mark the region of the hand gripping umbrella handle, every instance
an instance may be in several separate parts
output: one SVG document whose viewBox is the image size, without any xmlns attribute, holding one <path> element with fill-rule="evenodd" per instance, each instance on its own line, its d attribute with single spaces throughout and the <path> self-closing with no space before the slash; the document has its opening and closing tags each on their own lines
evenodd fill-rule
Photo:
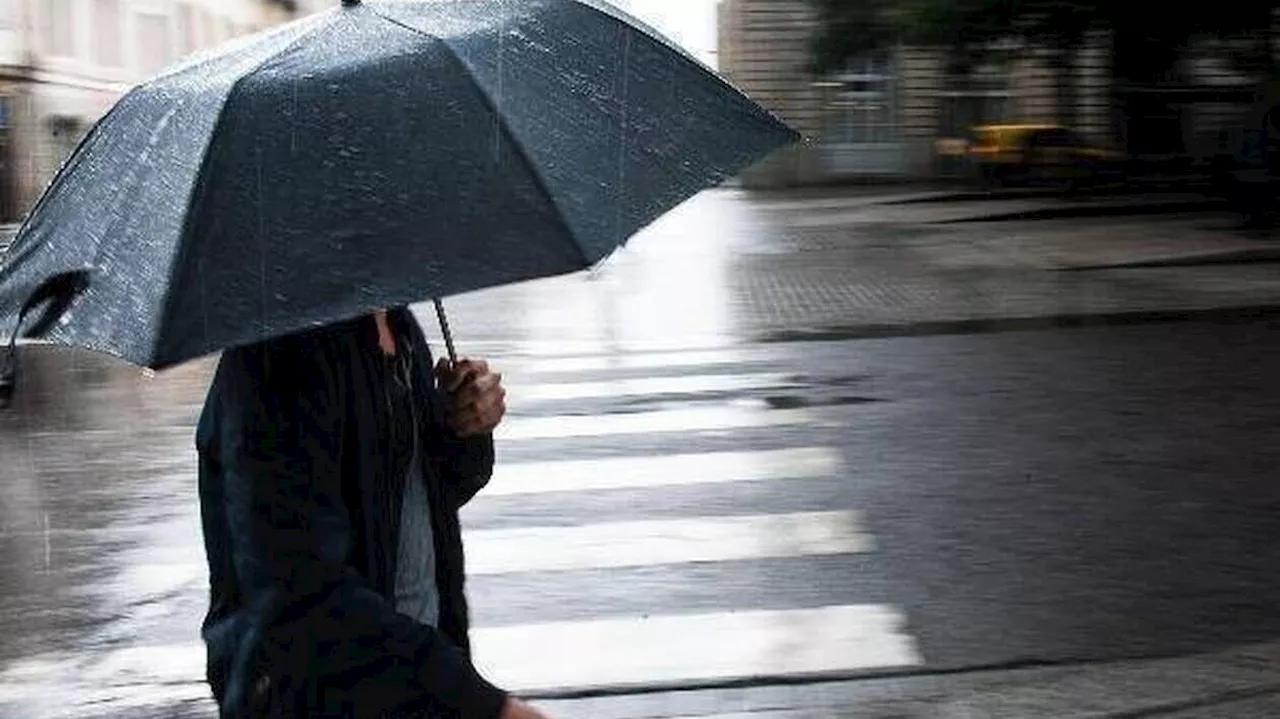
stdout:
<svg viewBox="0 0 1280 719">
<path fill-rule="evenodd" d="M 435 297 L 434 304 L 438 320 L 440 325 L 443 338 L 445 342 L 450 361 L 453 365 L 457 363 L 457 357 L 450 328 L 441 299 Z"/>
</svg>

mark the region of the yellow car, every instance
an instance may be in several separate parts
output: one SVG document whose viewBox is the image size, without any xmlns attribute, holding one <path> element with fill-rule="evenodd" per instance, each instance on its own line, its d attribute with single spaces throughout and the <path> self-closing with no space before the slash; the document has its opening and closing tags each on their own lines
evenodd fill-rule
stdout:
<svg viewBox="0 0 1280 719">
<path fill-rule="evenodd" d="M 1125 157 L 1120 153 L 1090 144 L 1083 136 L 1063 126 L 1044 124 L 1010 124 L 973 127 L 973 140 L 969 143 L 967 154 L 979 177 L 988 185 L 1027 184 L 1042 184 L 1074 186 L 1109 179 L 1121 179 Z"/>
</svg>

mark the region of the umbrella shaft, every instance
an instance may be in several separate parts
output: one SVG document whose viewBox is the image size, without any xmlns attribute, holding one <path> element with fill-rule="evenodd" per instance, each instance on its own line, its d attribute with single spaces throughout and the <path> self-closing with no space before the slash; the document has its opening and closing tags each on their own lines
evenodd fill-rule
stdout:
<svg viewBox="0 0 1280 719">
<path fill-rule="evenodd" d="M 451 363 L 457 364 L 457 357 L 451 332 L 441 299 L 435 298 L 434 303 L 443 338 L 445 342 L 449 358 Z"/>
</svg>

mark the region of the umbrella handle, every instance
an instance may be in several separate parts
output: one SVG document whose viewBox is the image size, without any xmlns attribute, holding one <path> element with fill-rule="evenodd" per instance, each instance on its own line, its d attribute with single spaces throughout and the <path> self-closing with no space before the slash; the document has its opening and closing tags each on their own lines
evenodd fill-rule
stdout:
<svg viewBox="0 0 1280 719">
<path fill-rule="evenodd" d="M 437 318 L 441 328 L 443 338 L 445 342 L 451 364 L 457 364 L 457 356 L 449 324 L 444 309 L 441 298 L 434 298 L 433 302 L 436 310 Z"/>
</svg>

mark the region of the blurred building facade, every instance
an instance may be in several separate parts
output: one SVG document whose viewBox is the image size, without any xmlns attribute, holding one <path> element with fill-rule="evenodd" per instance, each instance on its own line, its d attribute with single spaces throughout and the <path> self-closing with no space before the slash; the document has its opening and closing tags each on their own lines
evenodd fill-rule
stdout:
<svg viewBox="0 0 1280 719">
<path fill-rule="evenodd" d="M 129 88 L 187 54 L 289 19 L 295 12 L 292 2 L 281 0 L 0 0 L 0 222 L 15 222 L 33 205 L 49 181 L 86 132 Z"/>
<path fill-rule="evenodd" d="M 815 77 L 810 66 L 812 39 L 818 28 L 818 18 L 809 3 L 792 0 L 721 0 L 719 10 L 719 62 L 721 74 L 801 131 L 811 142 L 783 151 L 741 175 L 748 186 L 784 186 L 854 179 L 918 179 L 952 175 L 964 170 L 940 148 L 965 137 L 971 126 L 992 122 L 1067 123 L 1098 142 L 1111 141 L 1116 134 L 1107 36 L 1097 35 L 1068 61 L 1051 53 L 1014 47 L 993 47 L 988 59 L 960 73 L 949 70 L 946 53 L 938 48 L 902 47 L 849 60 L 843 71 Z"/>
<path fill-rule="evenodd" d="M 298 14 L 302 15 L 306 15 L 340 6 L 340 0 L 296 0 Z"/>
</svg>

